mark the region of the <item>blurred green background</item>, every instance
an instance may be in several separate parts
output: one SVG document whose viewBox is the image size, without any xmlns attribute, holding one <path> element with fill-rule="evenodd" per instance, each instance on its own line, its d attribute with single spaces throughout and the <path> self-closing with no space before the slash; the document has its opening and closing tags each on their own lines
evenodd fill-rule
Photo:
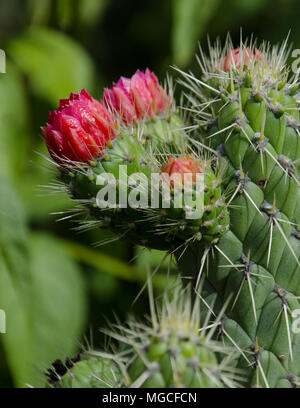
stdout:
<svg viewBox="0 0 300 408">
<path fill-rule="evenodd" d="M 165 254 L 157 251 L 151 253 L 118 241 L 99 247 L 94 245 L 106 238 L 101 231 L 92 231 L 80 234 L 73 232 L 74 223 L 67 221 L 57 222 L 58 216 L 50 213 L 67 210 L 72 205 L 65 196 L 43 195 L 41 186 L 51 184 L 54 180 L 39 152 L 46 153 L 40 129 L 47 120 L 49 112 L 57 107 L 59 100 L 84 87 L 96 97 L 101 98 L 103 87 L 108 86 L 121 75 L 130 76 L 138 69 L 150 67 L 162 81 L 167 71 L 172 72 L 169 66 L 175 64 L 185 69 L 196 67 L 194 56 L 199 39 L 206 49 L 207 33 L 213 41 L 218 35 L 224 40 L 228 30 L 238 46 L 241 26 L 245 37 L 254 33 L 258 38 L 278 42 L 282 41 L 291 29 L 290 39 L 294 48 L 300 48 L 300 9 L 298 0 L 62 0 L 0 0 L 0 48 L 6 51 L 7 59 L 7 74 L 0 74 L 0 309 L 6 310 L 7 334 L 0 334 L 0 387 L 17 386 L 43 386 L 43 372 L 55 359 L 73 355 L 86 341 L 100 346 L 103 339 L 98 329 L 106 323 L 104 317 L 111 319 L 115 312 L 123 321 L 128 311 L 143 315 L 147 309 L 147 298 L 143 294 L 133 307 L 132 302 L 145 281 L 148 270 L 152 272 Z M 163 287 L 165 283 L 164 272 L 160 270 L 155 279 L 155 286 Z M 164 267 L 169 268 L 166 260 Z"/>
</svg>

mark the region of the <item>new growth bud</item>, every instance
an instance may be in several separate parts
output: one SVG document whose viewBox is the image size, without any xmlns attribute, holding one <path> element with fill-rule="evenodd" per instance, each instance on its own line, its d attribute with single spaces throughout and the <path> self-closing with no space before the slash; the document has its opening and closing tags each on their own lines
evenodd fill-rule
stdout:
<svg viewBox="0 0 300 408">
<path fill-rule="evenodd" d="M 110 112 L 98 101 L 93 98 L 84 88 L 80 93 L 76 94 L 72 93 L 68 99 L 61 99 L 58 109 L 50 113 L 47 125 L 42 128 L 43 134 L 50 154 L 55 162 L 61 165 L 70 161 L 89 162 L 94 159 L 100 157 L 106 145 L 114 136 L 114 120 Z"/>
</svg>

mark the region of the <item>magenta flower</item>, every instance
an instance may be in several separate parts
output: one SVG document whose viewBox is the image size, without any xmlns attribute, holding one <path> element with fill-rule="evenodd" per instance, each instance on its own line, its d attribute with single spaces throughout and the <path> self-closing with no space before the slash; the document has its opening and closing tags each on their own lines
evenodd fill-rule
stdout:
<svg viewBox="0 0 300 408">
<path fill-rule="evenodd" d="M 130 78 L 121 77 L 117 83 L 113 85 L 111 89 L 105 89 L 103 99 L 104 103 L 112 112 L 117 113 L 125 124 L 129 124 L 138 119 L 147 119 L 153 115 L 169 110 L 171 106 L 171 102 L 169 97 L 166 92 L 160 84 L 155 74 L 148 69 L 146 69 L 145 73 L 139 70 Z"/>
<path fill-rule="evenodd" d="M 98 101 L 93 98 L 84 88 L 79 94 L 71 94 L 69 98 L 60 100 L 60 104 L 57 110 L 50 113 L 47 125 L 42 128 L 43 133 L 50 155 L 55 161 L 61 165 L 67 164 L 68 161 L 73 161 L 88 162 L 100 156 L 108 141 L 112 139 L 115 135 L 114 130 L 114 119 L 108 110 Z"/>
<path fill-rule="evenodd" d="M 191 174 L 193 182 L 197 181 L 196 180 L 196 175 L 201 173 L 204 171 L 200 169 L 200 165 L 196 160 L 192 160 L 189 155 L 186 155 L 186 157 L 179 157 L 175 158 L 171 157 L 168 158 L 168 162 L 162 169 L 162 173 L 166 173 L 170 176 L 177 174 L 181 176 L 182 184 L 184 181 L 184 175 L 187 174 Z M 171 183 L 174 184 L 174 180 L 171 180 Z"/>
<path fill-rule="evenodd" d="M 248 66 L 249 62 L 249 61 L 254 60 L 254 61 L 262 58 L 263 54 L 256 48 L 251 52 L 250 48 L 248 47 L 241 52 L 240 48 L 232 49 L 229 54 L 225 57 L 224 64 L 224 71 L 229 72 L 231 68 L 235 68 L 238 69 L 242 66 Z"/>
</svg>

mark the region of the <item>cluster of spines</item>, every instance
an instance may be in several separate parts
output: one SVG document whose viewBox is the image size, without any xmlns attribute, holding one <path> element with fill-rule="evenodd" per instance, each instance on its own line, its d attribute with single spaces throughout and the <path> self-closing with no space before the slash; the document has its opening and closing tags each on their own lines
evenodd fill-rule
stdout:
<svg viewBox="0 0 300 408">
<path fill-rule="evenodd" d="M 148 283 L 150 314 L 146 319 L 145 323 L 132 317 L 128 319 L 126 325 L 122 325 L 118 322 L 110 325 L 110 329 L 102 330 L 108 337 L 111 351 L 97 351 L 89 347 L 72 359 L 67 359 L 65 363 L 59 360 L 55 361 L 47 373 L 48 387 L 63 388 L 153 388 L 175 387 L 180 388 L 230 388 L 243 387 L 244 377 L 244 371 L 234 368 L 234 362 L 241 352 L 223 328 L 225 305 L 217 316 L 212 308 L 215 301 L 213 297 L 210 301 L 202 297 L 202 283 L 194 294 L 189 285 L 183 288 L 181 282 L 177 281 L 174 287 L 167 289 L 159 300 L 154 301 L 150 277 Z M 215 335 L 222 332 L 228 340 L 227 344 L 214 339 Z M 202 316 L 202 308 L 205 312 Z"/>
<path fill-rule="evenodd" d="M 212 317 L 212 310 L 207 302 L 204 302 L 203 307 L 208 308 L 208 312 L 202 318 L 201 311 L 202 296 L 198 293 L 193 294 L 189 287 L 183 289 L 180 285 L 165 293 L 158 303 L 154 301 L 151 284 L 149 286 L 150 316 L 147 325 L 131 318 L 125 326 L 118 324 L 112 325 L 112 329 L 105 332 L 120 343 L 126 344 L 121 353 L 112 355 L 113 360 L 117 360 L 126 381 L 127 386 L 132 388 L 173 387 L 182 388 L 186 387 L 199 388 L 228 388 L 243 387 L 243 371 L 232 367 L 232 363 L 240 351 L 232 345 L 227 345 L 212 339 L 220 327 L 224 310 L 216 317 Z M 96 351 L 91 351 L 91 355 L 98 356 L 103 354 Z"/>
</svg>

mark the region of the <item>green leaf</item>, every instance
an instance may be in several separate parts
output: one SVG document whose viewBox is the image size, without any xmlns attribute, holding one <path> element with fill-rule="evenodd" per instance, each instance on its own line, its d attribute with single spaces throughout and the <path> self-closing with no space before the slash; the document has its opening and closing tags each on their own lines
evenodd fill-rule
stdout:
<svg viewBox="0 0 300 408">
<path fill-rule="evenodd" d="M 34 24 L 47 24 L 48 21 L 51 13 L 51 0 L 28 0 L 27 3 L 28 14 L 30 15 L 31 23 Z"/>
<path fill-rule="evenodd" d="M 107 5 L 108 5 L 108 1 L 106 0 L 78 0 L 79 2 L 78 6 L 79 16 L 81 24 L 90 26 L 98 21 L 101 16 L 105 10 Z"/>
<path fill-rule="evenodd" d="M 120 260 L 96 250 L 90 249 L 90 248 L 74 242 L 65 240 L 60 240 L 60 245 L 68 251 L 69 255 L 78 261 L 83 262 L 88 265 L 94 267 L 99 268 L 101 271 L 118 278 L 131 281 L 137 281 L 143 283 L 147 281 L 147 272 L 154 269 L 150 262 L 148 262 L 150 258 L 145 261 L 142 268 L 141 262 L 138 266 L 128 264 Z M 161 289 L 165 288 L 167 279 L 168 279 L 167 275 L 164 273 L 156 273 L 153 277 L 152 282 L 154 287 Z M 160 253 L 160 262 L 163 256 L 163 251 L 156 251 Z"/>
<path fill-rule="evenodd" d="M 0 309 L 4 311 L 6 315 L 6 334 L 0 334 L 0 341 L 2 340 L 6 353 L 6 358 L 16 384 L 22 386 L 22 380 L 26 379 L 28 369 L 31 359 L 27 360 L 30 343 L 29 317 L 27 312 L 28 308 L 28 296 L 26 296 L 28 277 L 28 273 L 29 261 L 26 244 L 27 235 L 19 203 L 16 195 L 12 188 L 0 177 L 0 194 L 1 198 L 0 203 Z"/>
<path fill-rule="evenodd" d="M 12 41 L 8 49 L 9 54 L 20 68 L 28 77 L 33 90 L 37 96 L 57 106 L 58 99 L 68 97 L 71 92 L 77 92 L 79 89 L 86 88 L 90 91 L 93 86 L 94 76 L 94 67 L 90 57 L 84 49 L 75 41 L 66 35 L 56 31 L 41 27 L 32 27 L 20 36 Z"/>
<path fill-rule="evenodd" d="M 26 303 L 24 298 L 16 286 L 8 266 L 2 254 L 0 257 L 0 309 L 4 311 L 6 316 L 6 334 L 0 334 L 0 340 L 2 341 L 5 351 L 6 359 L 16 386 L 24 386 L 26 379 L 30 379 L 28 376 L 28 370 L 32 363 L 29 352 L 31 337 L 29 326 L 29 318 L 26 307 Z"/>
<path fill-rule="evenodd" d="M 8 184 L 0 178 L 0 196 L 4 198 L 0 200 L 0 309 L 6 313 L 6 334 L 1 334 L 0 339 L 5 349 L 7 362 L 16 385 L 23 386 L 27 383 L 36 386 L 43 385 L 44 380 L 42 373 L 56 358 L 64 358 L 68 355 L 72 355 L 77 347 L 85 320 L 85 289 L 76 263 L 68 257 L 65 251 L 53 237 L 45 235 L 28 235 L 17 196 Z"/>
<path fill-rule="evenodd" d="M 6 357 L 16 385 L 21 386 L 28 384 L 35 386 L 43 386 L 46 378 L 43 374 L 55 359 L 64 359 L 68 356 L 72 356 L 77 351 L 84 324 L 86 307 L 84 286 L 77 265 L 67 257 L 65 252 L 51 236 L 37 234 L 31 237 L 29 245 L 31 256 L 29 272 L 30 276 L 26 292 L 14 280 L 12 274 L 3 258 L 0 258 L 0 308 L 6 312 L 7 333 L 2 335 L 2 339 L 6 353 Z"/>
<path fill-rule="evenodd" d="M 11 180 L 12 180 L 22 173 L 21 171 L 25 156 L 26 149 L 28 141 L 28 118 L 27 101 L 24 90 L 21 77 L 16 68 L 7 62 L 7 70 L 6 74 L 0 74 L 0 136 L 0 174 Z"/>
<path fill-rule="evenodd" d="M 74 1 L 70 0 L 60 0 L 56 3 L 57 11 L 57 16 L 59 23 L 60 27 L 65 28 L 65 29 L 71 26 L 71 25 L 73 18 L 73 13 Z"/>
<path fill-rule="evenodd" d="M 0 255 L 14 281 L 14 285 L 22 286 L 28 277 L 28 273 L 27 269 L 28 265 L 28 257 L 26 241 L 27 239 L 27 233 L 21 208 L 21 206 L 14 191 L 6 181 L 2 178 L 0 178 L 0 195 L 2 198 L 0 201 Z"/>
<path fill-rule="evenodd" d="M 197 42 L 200 38 L 214 14 L 219 3 L 219 0 L 172 0 L 173 16 L 172 46 L 174 61 L 178 66 L 184 66 L 188 64 L 193 54 L 194 54 Z"/>
<path fill-rule="evenodd" d="M 60 240 L 61 246 L 67 250 L 70 255 L 79 261 L 83 262 L 91 266 L 99 268 L 106 273 L 122 279 L 129 280 L 139 280 L 139 276 L 138 271 L 134 266 L 131 266 L 124 262 L 114 257 L 107 255 L 96 250 L 91 249 L 80 244 L 70 241 L 64 240 Z"/>
<path fill-rule="evenodd" d="M 233 0 L 231 7 L 234 7 L 235 12 L 231 14 L 233 18 L 236 13 L 238 13 L 239 17 L 243 15 L 247 15 L 248 16 L 253 13 L 257 12 L 260 9 L 265 6 L 265 4 L 270 0 L 242 0 L 244 1 L 237 0 Z"/>
<path fill-rule="evenodd" d="M 44 371 L 49 367 L 56 358 L 64 359 L 73 354 L 77 350 L 86 316 L 85 291 L 84 284 L 77 265 L 67 256 L 65 251 L 53 237 L 40 234 L 32 235 L 30 242 L 31 256 L 31 295 L 32 299 L 30 312 L 31 332 L 31 355 L 35 366 Z M 32 377 L 33 384 L 37 386 L 43 384 L 40 372 L 36 370 Z"/>
<path fill-rule="evenodd" d="M 40 153 L 33 152 L 31 165 L 18 181 L 18 191 L 22 200 L 23 208 L 26 218 L 32 221 L 39 221 L 43 220 L 45 223 L 45 218 L 49 219 L 52 224 L 61 217 L 58 215 L 52 215 L 52 213 L 68 210 L 74 206 L 75 204 L 65 192 L 54 191 L 49 188 L 54 182 L 54 171 L 53 167 L 49 166 L 47 159 L 45 157 L 49 156 L 44 140 L 41 140 L 41 143 L 35 149 Z"/>
<path fill-rule="evenodd" d="M 173 256 L 173 262 L 171 262 L 171 255 L 169 255 L 165 258 L 163 262 L 162 261 L 165 255 L 166 251 L 156 250 L 152 249 L 150 250 L 144 247 L 138 246 L 136 249 L 137 256 L 136 260 L 137 266 L 141 271 L 145 268 L 145 264 L 149 265 L 154 270 L 160 263 L 160 270 L 176 270 L 176 264 Z"/>
</svg>

